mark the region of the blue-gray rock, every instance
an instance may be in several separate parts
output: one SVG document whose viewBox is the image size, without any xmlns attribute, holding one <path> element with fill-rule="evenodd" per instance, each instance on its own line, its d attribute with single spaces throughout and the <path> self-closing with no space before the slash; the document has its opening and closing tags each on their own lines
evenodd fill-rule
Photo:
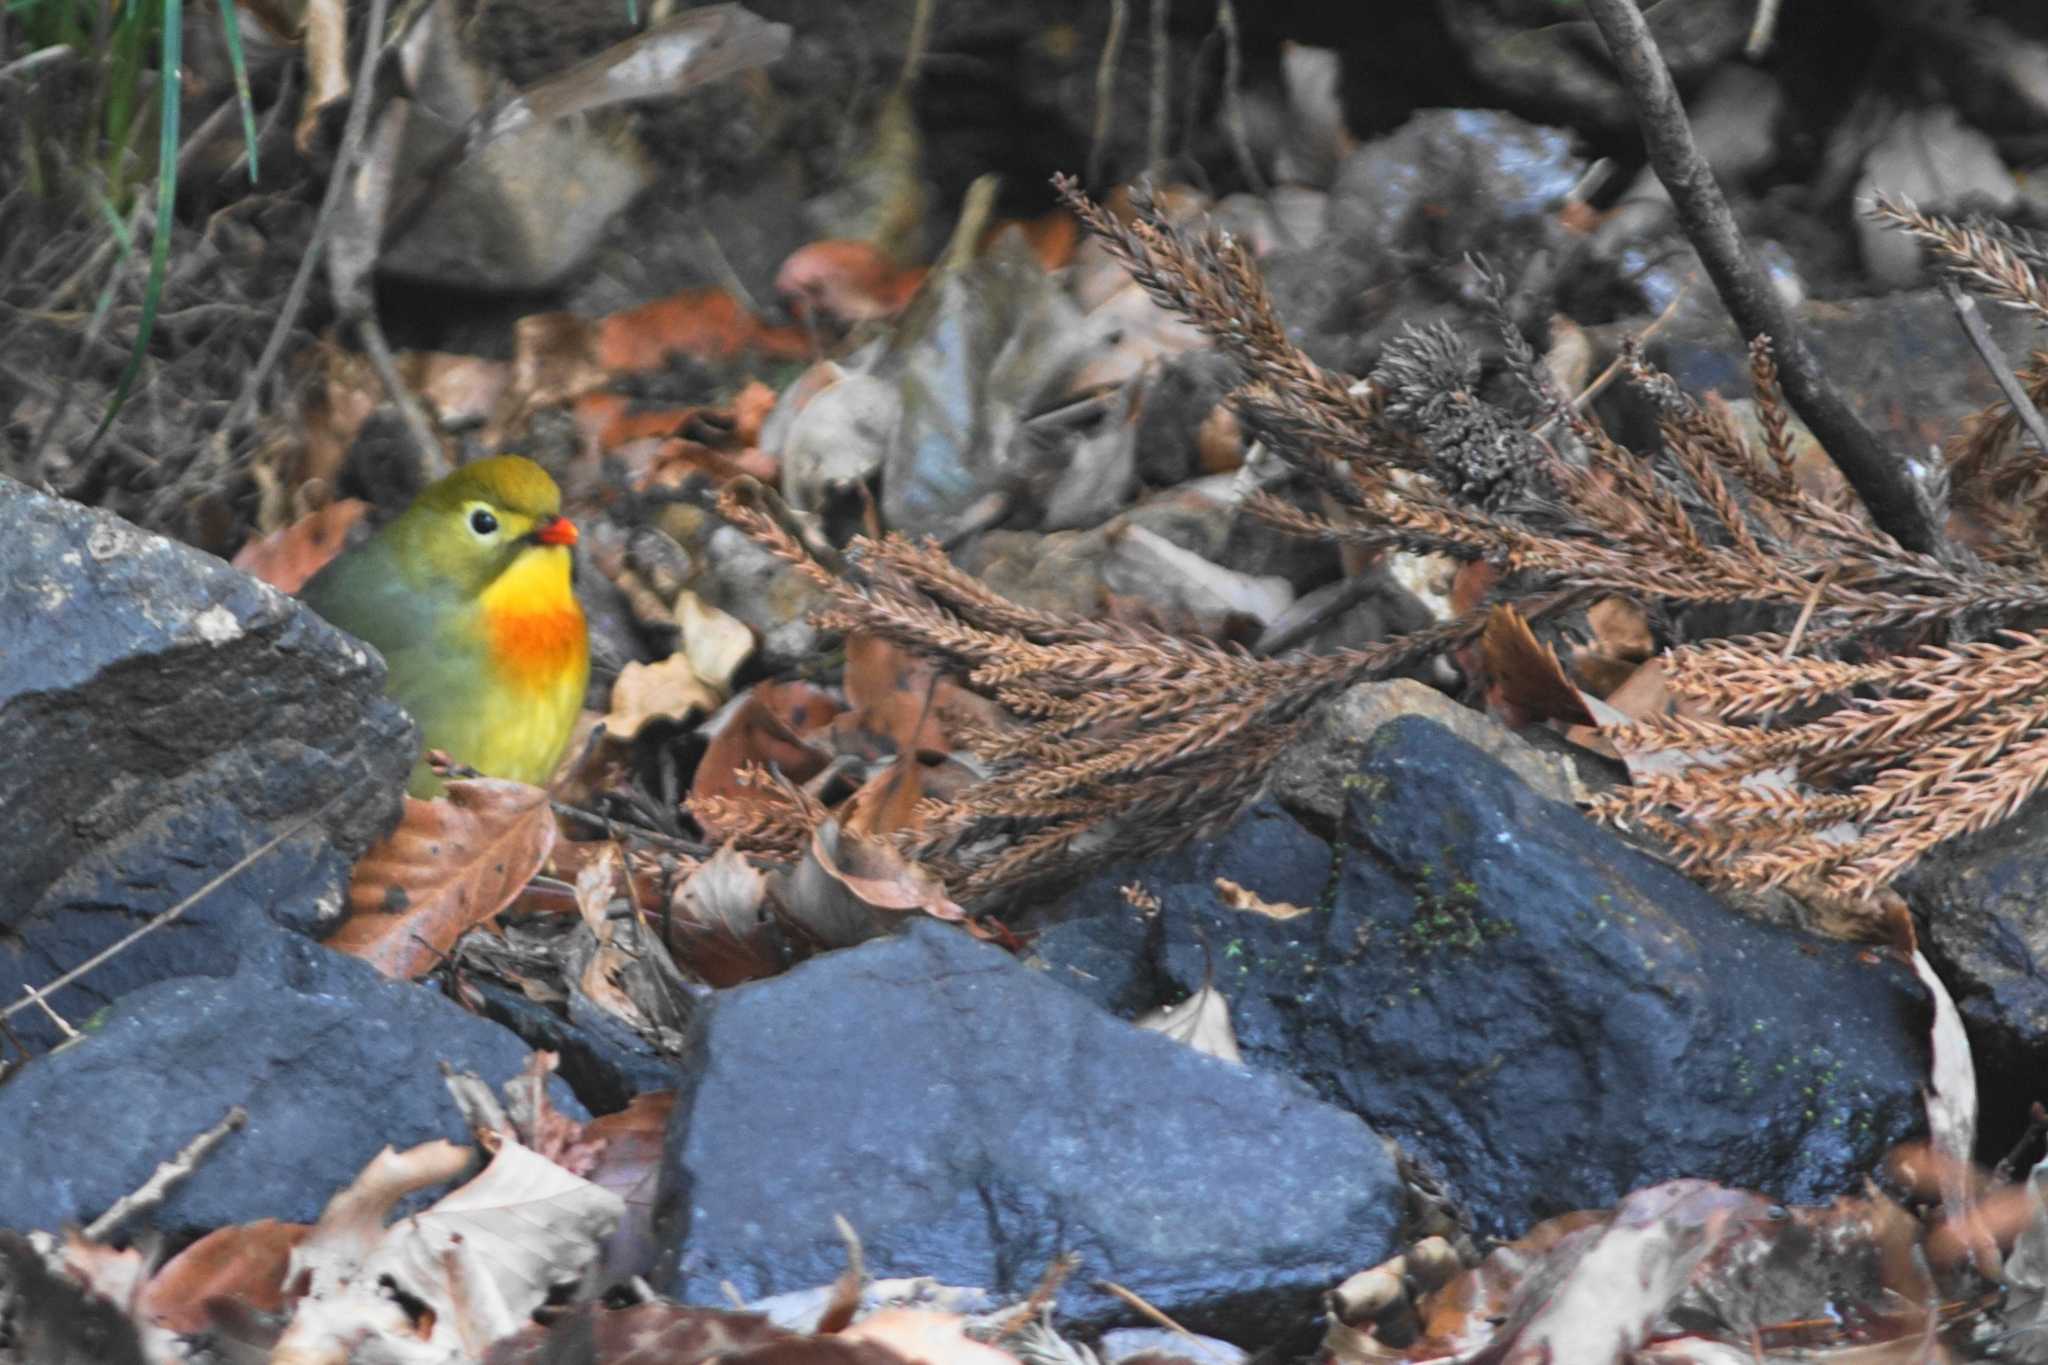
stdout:
<svg viewBox="0 0 2048 1365">
<path fill-rule="evenodd" d="M 1744 919 L 1688 880 L 1526 785 L 1481 752 L 1431 722 L 1402 716 L 1376 729 L 1347 788 L 1335 851 L 1272 806 L 1257 807 L 1215 843 L 1107 871 L 1070 896 L 1063 910 L 1085 917 L 1043 933 L 1035 947 L 1051 978 L 1125 1012 L 1185 996 L 1212 961 L 1248 1064 L 1292 1074 L 1395 1140 L 1449 1186 L 1482 1232 L 1510 1237 L 1556 1212 L 1610 1206 L 1631 1190 L 1680 1176 L 1702 1177 L 1804 1203 L 1855 1188 L 1893 1144 L 1922 1132 L 1928 1013 L 1923 991 L 1905 967 L 1859 949 Z M 1218 875 L 1307 912 L 1285 920 L 1225 907 L 1213 883 Z M 1164 903 L 1156 926 L 1139 923 L 1117 888 L 1136 880 Z M 1097 969 L 1120 941 L 1150 955 L 1146 965 L 1115 977 Z M 1158 999 L 1142 997 L 1145 966 L 1163 981 Z"/>
<path fill-rule="evenodd" d="M 674 1065 L 660 1056 L 626 1025 L 595 1010 L 584 1011 L 582 1020 L 570 1018 L 514 989 L 479 976 L 469 982 L 479 1015 L 505 1026 L 533 1048 L 555 1052 L 559 1059 L 558 1075 L 593 1113 L 608 1113 L 623 1109 L 638 1094 L 674 1087 Z M 585 997 L 572 996 L 571 1010 Z"/>
<path fill-rule="evenodd" d="M 21 1000 L 23 985 L 41 986 L 223 874 L 274 837 L 297 830 L 185 912 L 51 1000 L 75 1024 L 133 987 L 172 976 L 232 972 L 242 950 L 286 926 L 315 933 L 339 921 L 352 860 L 395 821 L 415 742 L 405 714 L 383 697 L 381 661 L 277 592 L 203 553 L 147 533 L 112 515 L 42 495 L 0 477 L 0 722 L 9 748 L 0 776 L 0 930 L 0 998 Z M 55 1042 L 56 1030 L 34 1011 L 17 1014 L 9 1024 L 33 1048 Z"/>
<path fill-rule="evenodd" d="M 829 1283 L 846 1265 L 832 1215 L 843 1214 L 860 1235 L 871 1275 L 926 1275 L 1006 1296 L 1026 1294 L 1058 1254 L 1074 1250 L 1083 1262 L 1061 1292 L 1062 1321 L 1083 1326 L 1129 1315 L 1096 1281 L 1114 1279 L 1190 1326 L 1236 1340 L 1265 1339 L 1350 1271 L 1386 1255 L 1401 1207 L 1401 1189 L 1384 1146 L 1358 1119 L 1319 1103 L 1291 1080 L 1230 1065 L 1115 1019 L 1000 952 L 942 924 L 919 921 L 901 935 L 818 957 L 779 978 L 726 991 L 696 1021 L 670 1130 L 656 1208 L 663 1288 L 685 1302 L 721 1303 L 726 1281 L 747 1299 Z"/>
<path fill-rule="evenodd" d="M 11 1154 L 0 1166 L 0 1227 L 56 1229 L 66 1222 L 85 1223 L 143 1183 L 158 1166 L 239 1103 L 249 1119 L 174 1189 L 150 1221 L 174 1237 L 264 1217 L 309 1223 L 379 1150 L 441 1138 L 468 1144 L 469 1134 L 444 1084 L 439 1064 L 476 1072 L 496 1087 L 523 1069 L 528 1049 L 506 1029 L 467 1013 L 427 987 L 388 980 L 368 965 L 294 934 L 273 933 L 227 979 L 187 978 L 157 983 L 124 996 L 100 1026 L 68 1046 L 31 1060 L 0 1092 L 0 1147 Z M 550 1085 L 556 1104 L 574 1116 L 584 1112 L 558 1081 Z"/>
<path fill-rule="evenodd" d="M 2026 1104 L 2038 1094 L 2042 1064 L 2048 1060 L 2048 930 L 2048 800 L 2036 797 L 1994 830 L 1938 849 L 1901 880 L 1900 888 L 1923 921 L 1921 945 L 1951 991 L 1969 1037 L 1982 1095 L 2010 1097 L 2002 1106 L 1992 1099 L 1982 1107 L 1982 1149 L 2003 1151 L 2019 1139 L 2027 1123 Z"/>
</svg>

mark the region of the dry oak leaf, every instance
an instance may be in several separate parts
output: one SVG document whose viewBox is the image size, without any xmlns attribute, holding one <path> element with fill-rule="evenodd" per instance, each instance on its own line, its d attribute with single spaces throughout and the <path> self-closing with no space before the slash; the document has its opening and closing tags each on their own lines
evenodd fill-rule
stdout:
<svg viewBox="0 0 2048 1365">
<path fill-rule="evenodd" d="M 842 1342 L 866 1342 L 890 1348 L 906 1360 L 924 1365 L 1017 1365 L 1017 1358 L 1002 1349 L 973 1340 L 964 1333 L 965 1320 L 961 1315 L 899 1306 L 882 1307 L 838 1333 L 835 1339 Z"/>
<path fill-rule="evenodd" d="M 1289 920 L 1310 913 L 1310 908 L 1286 902 L 1269 902 L 1250 889 L 1226 878 L 1218 877 L 1213 881 L 1220 900 L 1228 908 L 1262 915 L 1275 920 Z"/>
<path fill-rule="evenodd" d="M 349 532 L 370 508 L 368 503 L 358 499 L 342 499 L 268 535 L 247 543 L 233 558 L 232 566 L 288 594 L 296 594 L 305 583 L 342 549 Z"/>
<path fill-rule="evenodd" d="M 349 894 L 350 915 L 327 945 L 362 958 L 393 978 L 414 979 L 443 961 L 463 933 L 494 918 L 514 898 L 546 860 L 558 831 L 545 789 L 494 778 L 449 782 L 446 796 L 427 801 L 406 797 L 404 818 L 393 834 L 367 852 L 354 871 Z"/>
<path fill-rule="evenodd" d="M 828 746 L 811 738 L 846 709 L 832 693 L 800 680 L 758 683 L 736 707 L 728 708 L 697 766 L 690 793 L 692 808 L 714 797 L 746 802 L 762 801 L 759 789 L 740 783 L 738 775 L 749 763 L 772 768 L 801 784 L 823 770 L 832 759 Z M 707 834 L 716 839 L 721 835 L 707 825 Z"/>
<path fill-rule="evenodd" d="M 1513 606 L 1502 604 L 1492 609 L 1480 640 L 1490 682 L 1487 700 L 1511 729 L 1530 722 L 1557 719 L 1579 724 L 1591 723 L 1592 719 L 1554 650 L 1537 638 L 1528 621 Z"/>
<path fill-rule="evenodd" d="M 716 689 L 700 678 L 687 655 L 679 653 L 652 664 L 630 662 L 622 668 L 613 686 L 611 709 L 605 720 L 607 736 L 623 741 L 633 739 L 650 721 L 686 719 L 693 711 L 713 712 L 724 701 Z"/>
<path fill-rule="evenodd" d="M 309 1225 L 264 1220 L 215 1229 L 179 1253 L 155 1273 L 143 1291 L 139 1305 L 141 1312 L 172 1331 L 188 1334 L 210 1330 L 216 1323 L 215 1303 L 226 1300 L 253 1312 L 276 1313 L 284 1307 L 286 1274 L 292 1252 L 312 1230 Z"/>
<path fill-rule="evenodd" d="M 1206 984 L 1178 1004 L 1152 1010 L 1135 1021 L 1137 1027 L 1161 1033 L 1202 1053 L 1235 1064 L 1242 1065 L 1242 1057 L 1237 1045 L 1226 998 L 1211 984 Z"/>
<path fill-rule="evenodd" d="M 577 1283 L 624 1212 L 619 1197 L 577 1177 L 510 1138 L 502 1138 L 490 1164 L 479 1175 L 423 1212 L 384 1228 L 394 1189 L 401 1197 L 420 1175 L 451 1176 L 468 1152 L 441 1142 L 398 1156 L 386 1149 L 351 1189 L 337 1196 L 293 1258 L 292 1278 L 308 1285 L 271 1361 L 302 1363 L 365 1359 L 470 1360 L 482 1358 L 489 1345 L 518 1331 L 556 1288 Z"/>
<path fill-rule="evenodd" d="M 749 1365 L 778 1343 L 809 1341 L 759 1315 L 656 1301 L 613 1310 L 594 1303 L 579 1304 L 549 1325 L 531 1324 L 493 1346 L 484 1359 L 484 1365 L 553 1365 L 565 1357 L 563 1341 L 573 1342 L 567 1356 L 606 1365 L 707 1365 L 711 1362 Z M 842 1363 L 817 1359 L 809 1365 L 838 1365 Z"/>
<path fill-rule="evenodd" d="M 595 358 L 612 375 L 662 369 L 675 354 L 708 361 L 727 360 L 752 351 L 768 359 L 806 359 L 812 350 L 809 335 L 803 328 L 766 326 L 723 289 L 702 288 L 686 290 L 603 318 L 595 328 Z"/>
</svg>

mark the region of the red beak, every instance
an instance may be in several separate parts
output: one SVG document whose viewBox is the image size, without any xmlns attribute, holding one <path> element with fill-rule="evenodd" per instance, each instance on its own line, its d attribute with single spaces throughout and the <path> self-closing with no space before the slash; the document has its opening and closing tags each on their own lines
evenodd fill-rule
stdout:
<svg viewBox="0 0 2048 1365">
<path fill-rule="evenodd" d="M 541 544 L 553 546 L 574 546 L 578 541 L 578 532 L 573 523 L 564 517 L 556 515 L 544 518 L 536 527 L 532 534 L 534 539 Z"/>
</svg>

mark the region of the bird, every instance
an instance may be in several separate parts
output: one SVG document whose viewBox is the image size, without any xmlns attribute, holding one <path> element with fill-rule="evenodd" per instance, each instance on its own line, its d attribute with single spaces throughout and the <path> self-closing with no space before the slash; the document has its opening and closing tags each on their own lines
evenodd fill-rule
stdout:
<svg viewBox="0 0 2048 1365">
<path fill-rule="evenodd" d="M 572 587 L 572 550 L 579 532 L 561 513 L 559 487 L 539 465 L 518 455 L 497 455 L 464 465 L 419 493 L 407 509 L 360 545 L 338 556 L 303 586 L 299 599 L 327 622 L 375 647 L 387 663 L 386 693 L 415 718 L 425 750 L 438 749 L 487 776 L 543 785 L 568 746 L 589 677 L 587 622 Z M 423 799 L 441 794 L 444 784 L 422 758 L 408 781 L 409 794 Z"/>
</svg>

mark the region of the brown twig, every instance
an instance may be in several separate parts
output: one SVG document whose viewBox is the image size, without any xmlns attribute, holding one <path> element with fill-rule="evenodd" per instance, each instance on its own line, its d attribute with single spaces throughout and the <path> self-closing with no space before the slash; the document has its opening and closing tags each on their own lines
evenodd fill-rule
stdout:
<svg viewBox="0 0 2048 1365">
<path fill-rule="evenodd" d="M 221 1120 L 197 1136 L 168 1161 L 160 1164 L 142 1186 L 119 1200 L 84 1229 L 83 1236 L 88 1242 L 103 1242 L 126 1220 L 161 1203 L 176 1182 L 190 1175 L 206 1157 L 232 1134 L 245 1126 L 248 1119 L 247 1111 L 239 1104 L 228 1109 Z"/>
</svg>

